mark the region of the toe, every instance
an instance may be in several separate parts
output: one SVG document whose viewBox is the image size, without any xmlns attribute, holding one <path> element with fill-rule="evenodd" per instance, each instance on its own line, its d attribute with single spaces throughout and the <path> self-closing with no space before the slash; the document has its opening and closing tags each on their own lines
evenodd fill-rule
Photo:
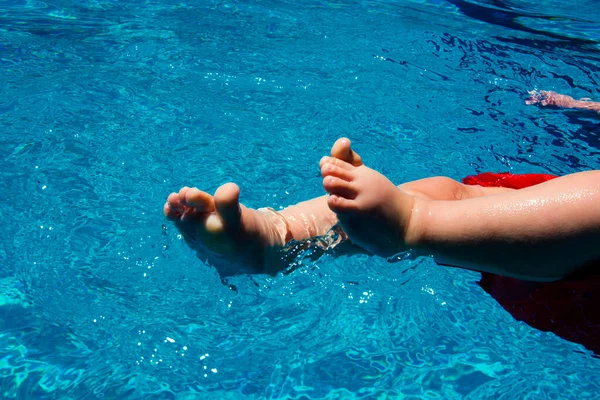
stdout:
<svg viewBox="0 0 600 400">
<path fill-rule="evenodd" d="M 181 216 L 180 212 L 175 210 L 170 206 L 168 202 L 164 203 L 163 212 L 164 214 L 168 219 L 175 220 Z"/>
<path fill-rule="evenodd" d="M 172 193 L 168 196 L 167 203 L 172 210 L 180 213 L 184 211 L 185 207 L 180 201 L 180 198 L 178 193 Z"/>
<path fill-rule="evenodd" d="M 340 167 L 333 163 L 327 162 L 321 166 L 321 173 L 324 178 L 327 176 L 334 176 L 349 182 L 353 180 L 354 176 L 351 171 Z"/>
<path fill-rule="evenodd" d="M 355 166 L 359 166 L 363 164 L 361 157 L 357 153 L 352 150 L 350 140 L 346 138 L 341 138 L 336 141 L 331 150 L 331 156 L 338 159 L 345 161 L 350 164 Z"/>
<path fill-rule="evenodd" d="M 334 195 L 340 196 L 349 199 L 353 199 L 357 196 L 357 191 L 354 184 L 334 176 L 328 176 L 323 179 L 323 186 L 328 193 Z"/>
<path fill-rule="evenodd" d="M 241 219 L 241 210 L 239 202 L 239 197 L 240 191 L 238 186 L 232 183 L 228 183 L 218 188 L 214 196 L 214 204 L 217 212 L 222 219 L 226 227 L 229 232 L 238 232 L 240 227 Z"/>
<path fill-rule="evenodd" d="M 354 200 L 349 199 L 335 195 L 330 195 L 327 199 L 327 203 L 329 207 L 333 212 L 338 213 L 346 213 L 353 212 L 357 210 L 357 206 Z"/>
<path fill-rule="evenodd" d="M 340 159 L 326 156 L 322 157 L 319 164 L 321 168 L 326 164 L 332 164 L 338 167 L 349 171 L 354 169 L 355 167 L 351 164 L 347 162 Z"/>
<path fill-rule="evenodd" d="M 190 188 L 185 193 L 185 202 L 190 206 L 195 208 L 197 212 L 204 213 L 213 212 L 215 209 L 213 198 L 211 195 L 205 192 L 201 191 L 196 188 Z"/>
<path fill-rule="evenodd" d="M 190 188 L 186 186 L 185 186 L 181 188 L 178 194 L 179 196 L 179 200 L 182 205 L 186 206 L 188 205 L 186 202 L 186 196 L 187 192 Z"/>
</svg>

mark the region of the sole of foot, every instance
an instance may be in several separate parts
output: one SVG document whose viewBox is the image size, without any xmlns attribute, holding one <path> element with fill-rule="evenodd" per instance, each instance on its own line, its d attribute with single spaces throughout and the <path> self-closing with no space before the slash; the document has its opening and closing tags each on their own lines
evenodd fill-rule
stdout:
<svg viewBox="0 0 600 400">
<path fill-rule="evenodd" d="M 169 220 L 173 221 L 189 247 L 196 251 L 199 258 L 215 266 L 221 275 L 232 275 L 251 272 L 265 272 L 265 259 L 269 253 L 283 246 L 282 239 L 271 217 L 266 213 L 243 206 L 239 201 L 240 189 L 236 184 L 228 183 L 218 188 L 213 196 L 196 188 L 183 187 L 179 192 L 170 194 L 164 206 L 164 214 Z"/>
<path fill-rule="evenodd" d="M 406 194 L 384 176 L 378 172 L 365 166 L 361 158 L 351 147 L 351 142 L 345 138 L 337 140 L 332 148 L 330 157 L 324 157 L 320 163 L 324 189 L 329 193 L 327 202 L 330 209 L 337 214 L 341 224 L 351 241 L 372 253 L 385 257 L 389 257 L 406 250 L 407 233 L 415 197 Z"/>
</svg>

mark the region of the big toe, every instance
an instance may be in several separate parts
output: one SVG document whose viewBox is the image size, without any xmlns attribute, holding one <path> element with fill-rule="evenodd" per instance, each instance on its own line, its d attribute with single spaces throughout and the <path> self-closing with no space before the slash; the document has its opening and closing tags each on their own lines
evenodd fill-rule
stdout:
<svg viewBox="0 0 600 400">
<path fill-rule="evenodd" d="M 214 205 L 218 214 L 225 225 L 226 229 L 230 232 L 236 232 L 239 230 L 241 222 L 241 209 L 239 199 L 240 189 L 235 183 L 227 183 L 218 188 L 214 196 Z"/>
<path fill-rule="evenodd" d="M 335 158 L 343 160 L 355 166 L 359 166 L 363 164 L 361 158 L 351 147 L 351 141 L 347 138 L 339 138 L 334 144 L 331 150 L 331 156 Z"/>
</svg>

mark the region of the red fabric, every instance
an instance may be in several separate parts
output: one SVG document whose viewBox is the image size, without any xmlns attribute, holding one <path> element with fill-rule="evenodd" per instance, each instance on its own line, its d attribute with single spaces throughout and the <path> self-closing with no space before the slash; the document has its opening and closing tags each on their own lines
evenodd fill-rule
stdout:
<svg viewBox="0 0 600 400">
<path fill-rule="evenodd" d="M 552 332 L 567 340 L 581 344 L 600 356 L 600 273 L 588 274 L 557 282 L 544 283 L 524 281 L 483 272 L 479 285 L 495 299 L 507 311 L 516 319 L 522 321 L 539 330 Z M 490 187 L 506 187 L 520 189 L 556 178 L 556 176 L 545 174 L 532 174 L 518 175 L 507 173 L 485 173 L 464 178 L 462 183 Z"/>
<path fill-rule="evenodd" d="M 556 178 L 558 176 L 546 174 L 519 174 L 519 175 L 508 173 L 493 173 L 488 172 L 472 176 L 468 176 L 463 179 L 463 183 L 470 185 L 478 185 L 486 187 L 504 187 L 516 189 L 519 189 L 531 186 Z"/>
</svg>

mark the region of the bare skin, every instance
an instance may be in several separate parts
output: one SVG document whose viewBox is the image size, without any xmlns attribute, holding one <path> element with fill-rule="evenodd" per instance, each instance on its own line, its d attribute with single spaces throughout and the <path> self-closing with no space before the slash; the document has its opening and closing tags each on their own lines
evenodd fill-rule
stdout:
<svg viewBox="0 0 600 400">
<path fill-rule="evenodd" d="M 336 213 L 343 229 L 354 243 L 373 254 L 388 257 L 410 249 L 416 249 L 419 241 L 420 228 L 410 222 L 414 213 L 432 200 L 455 201 L 513 191 L 507 188 L 488 188 L 464 185 L 445 177 L 434 177 L 411 182 L 397 186 L 380 173 L 365 166 L 360 156 L 353 150 L 349 139 L 341 138 L 332 147 L 332 157 L 323 157 L 320 162 L 324 188 L 329 194 L 327 201 L 329 208 Z"/>
<path fill-rule="evenodd" d="M 217 266 L 233 264 L 243 272 L 253 271 L 274 274 L 287 267 L 281 253 L 286 244 L 293 240 L 300 241 L 324 235 L 337 223 L 337 217 L 327 206 L 325 196 L 309 200 L 289 207 L 279 212 L 271 210 L 257 210 L 246 207 L 239 202 L 240 189 L 233 183 L 228 183 L 218 188 L 213 196 L 196 188 L 183 187 L 178 193 L 170 193 L 164 207 L 164 213 L 167 218 L 174 222 L 189 246 L 202 258 Z"/>
<path fill-rule="evenodd" d="M 254 267 L 263 265 L 266 251 L 271 247 L 281 246 L 282 239 L 274 224 L 269 224 L 268 219 L 256 210 L 249 209 L 239 204 L 239 187 L 234 184 L 225 184 L 216 191 L 214 197 L 207 193 L 194 188 L 183 187 L 178 193 L 172 193 L 168 198 L 164 208 L 164 214 L 175 223 L 190 247 L 198 252 L 199 256 L 206 258 L 217 265 L 226 262 L 239 263 Z"/>
<path fill-rule="evenodd" d="M 430 254 L 440 263 L 524 279 L 547 281 L 557 280 L 574 273 L 587 263 L 600 259 L 600 171 L 588 171 L 562 177 L 520 190 L 503 189 L 492 192 L 476 187 L 469 191 L 455 185 L 454 195 L 437 197 L 421 196 L 415 192 L 422 188 L 422 183 L 411 191 L 405 186 L 396 187 L 379 173 L 366 167 L 359 161 L 326 158 L 321 162 L 324 179 L 324 187 L 330 194 L 328 204 L 336 213 L 351 240 L 371 252 L 384 256 L 411 248 L 422 254 Z M 352 152 L 348 141 L 342 143 L 346 152 Z M 352 160 L 361 160 L 356 154 Z"/>
<path fill-rule="evenodd" d="M 413 230 L 410 223 L 413 207 L 419 207 L 420 199 L 403 191 L 381 174 L 363 165 L 360 157 L 346 157 L 350 162 L 334 157 L 324 157 L 320 162 L 324 188 L 329 194 L 327 201 L 329 208 L 336 213 L 343 229 L 354 243 L 371 253 L 385 257 L 389 257 L 400 252 L 407 250 L 412 246 Z M 346 146 L 348 154 L 355 154 L 347 143 L 335 143 L 340 146 Z"/>
<path fill-rule="evenodd" d="M 534 91 L 529 91 L 530 97 L 526 100 L 526 104 L 531 105 L 538 104 L 542 106 L 552 106 L 564 108 L 588 110 L 595 111 L 600 113 L 600 102 L 593 102 L 586 98 L 577 100 L 567 95 L 560 94 L 552 91 Z"/>
<path fill-rule="evenodd" d="M 183 187 L 179 193 L 171 193 L 164 208 L 165 215 L 174 222 L 188 243 L 199 255 L 214 264 L 249 266 L 255 271 L 274 274 L 286 267 L 279 252 L 292 240 L 302 241 L 324 234 L 339 221 L 358 251 L 388 256 L 410 248 L 416 249 L 421 254 L 430 254 L 440 263 L 520 278 L 543 281 L 560 279 L 574 272 L 587 262 L 600 258 L 600 171 L 591 171 L 570 175 L 521 190 L 467 186 L 445 177 L 434 177 L 407 183 L 397 187 L 379 173 L 363 165 L 360 157 L 351 149 L 349 140 L 340 138 L 332 148 L 331 156 L 320 160 L 324 187 L 331 195 L 312 199 L 287 208 L 279 212 L 251 209 L 239 204 L 239 188 L 232 183 L 221 186 L 213 196 L 194 188 Z"/>
<path fill-rule="evenodd" d="M 286 244 L 293 240 L 302 241 L 326 234 L 338 221 L 337 215 L 329 208 L 327 196 L 318 197 L 291 206 L 278 212 L 253 210 L 239 203 L 239 187 L 232 182 L 219 187 L 213 196 L 196 188 L 183 187 L 179 192 L 170 194 L 164 206 L 164 213 L 167 218 L 174 222 L 189 246 L 196 251 L 199 257 L 217 265 L 234 263 L 238 266 L 248 267 L 255 271 L 274 274 L 286 267 L 279 254 Z M 512 190 L 501 188 L 484 188 L 464 185 L 445 177 L 433 177 L 407 183 L 400 186 L 408 195 L 429 199 L 444 200 L 457 200 Z M 333 145 L 330 160 L 345 160 L 362 165 L 360 157 L 350 149 L 350 140 L 341 138 Z M 353 251 L 367 251 L 356 246 Z M 326 177 L 328 167 L 321 171 Z"/>
</svg>

